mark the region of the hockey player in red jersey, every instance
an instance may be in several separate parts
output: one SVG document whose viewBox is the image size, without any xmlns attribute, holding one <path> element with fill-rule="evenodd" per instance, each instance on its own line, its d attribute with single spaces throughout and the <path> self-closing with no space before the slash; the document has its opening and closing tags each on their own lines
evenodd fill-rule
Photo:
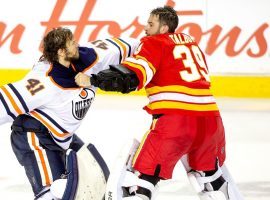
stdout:
<svg viewBox="0 0 270 200">
<path fill-rule="evenodd" d="M 108 69 L 100 72 L 90 78 L 91 84 L 97 86 L 106 91 L 118 91 L 124 93 L 145 88 L 150 103 L 143 108 L 154 117 L 150 129 L 143 138 L 133 158 L 132 171 L 138 177 L 137 182 L 126 184 L 124 180 L 122 184 L 127 190 L 120 195 L 130 198 L 147 200 L 153 199 L 156 184 L 162 179 L 170 179 L 174 168 L 178 160 L 187 155 L 187 166 L 191 183 L 196 189 L 201 199 L 207 200 L 212 199 L 240 199 L 231 197 L 235 194 L 229 194 L 228 187 L 228 182 L 221 170 L 226 156 L 225 147 L 225 137 L 223 123 L 215 99 L 210 90 L 210 79 L 205 57 L 203 53 L 191 36 L 181 33 L 175 33 L 178 23 L 178 16 L 173 8 L 166 6 L 152 10 L 145 29 L 147 36 L 142 38 L 139 46 L 134 55 L 128 58 L 119 65 L 113 65 Z M 110 192 L 108 199 L 118 199 L 114 192 Z"/>
<path fill-rule="evenodd" d="M 31 71 L 21 80 L 17 82 L 5 85 L 0 88 L 0 124 L 8 122 L 12 122 L 11 144 L 14 152 L 19 162 L 24 168 L 35 195 L 35 199 L 42 200 L 61 199 L 65 200 L 82 199 L 100 199 L 104 196 L 106 183 L 109 172 L 105 162 L 92 144 L 85 145 L 75 133 L 81 123 L 92 103 L 97 88 L 93 86 L 89 88 L 78 87 L 75 82 L 79 73 L 88 74 L 95 74 L 109 67 L 109 64 L 119 64 L 125 58 L 133 53 L 139 42 L 133 39 L 128 39 L 114 38 L 102 40 L 98 40 L 80 47 L 75 40 L 72 33 L 69 29 L 60 27 L 52 30 L 43 38 L 43 55 L 39 62 L 36 63 Z"/>
</svg>

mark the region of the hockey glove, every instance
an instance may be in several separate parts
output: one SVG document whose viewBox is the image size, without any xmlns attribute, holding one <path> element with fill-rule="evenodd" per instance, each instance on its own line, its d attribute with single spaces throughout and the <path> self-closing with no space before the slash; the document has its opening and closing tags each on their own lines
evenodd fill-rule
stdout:
<svg viewBox="0 0 270 200">
<path fill-rule="evenodd" d="M 98 74 L 92 74 L 92 75 L 91 79 L 90 77 L 91 85 L 98 87 L 103 90 L 108 91 L 117 91 L 123 93 L 128 93 L 135 90 L 139 84 L 139 80 L 134 72 L 128 69 L 121 65 L 110 65 L 110 68 L 99 72 Z"/>
<path fill-rule="evenodd" d="M 109 69 L 101 71 L 97 74 L 92 74 L 92 76 L 90 79 L 91 85 L 98 87 L 102 90 L 107 91 L 117 91 L 121 92 L 123 89 L 123 78 L 121 74 L 119 72 L 110 70 L 111 69 Z"/>
</svg>

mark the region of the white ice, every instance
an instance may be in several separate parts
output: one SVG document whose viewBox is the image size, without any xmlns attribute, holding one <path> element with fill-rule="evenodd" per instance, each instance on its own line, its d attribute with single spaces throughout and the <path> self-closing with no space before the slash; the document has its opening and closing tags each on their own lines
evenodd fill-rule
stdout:
<svg viewBox="0 0 270 200">
<path fill-rule="evenodd" d="M 229 98 L 217 98 L 225 126 L 227 143 L 227 157 L 226 164 L 241 192 L 246 200 L 270 200 L 270 194 L 270 99 L 251 99 Z M 91 142 L 96 146 L 107 162 L 108 166 L 112 167 L 115 159 L 121 148 L 127 140 L 134 137 L 140 140 L 143 134 L 147 131 L 151 121 L 151 116 L 146 113 L 142 108 L 147 102 L 146 97 L 136 96 L 125 96 L 97 95 L 97 96 L 84 121 L 77 133 L 85 142 Z M 19 200 L 30 200 L 34 198 L 29 184 L 24 173 L 24 169 L 20 166 L 13 153 L 10 144 L 10 124 L 5 124 L 0 127 L 0 145 L 1 149 L 0 154 L 1 161 L 0 168 L 0 199 Z M 160 184 L 160 188 L 157 200 L 198 200 L 187 180 L 182 164 L 178 163 L 175 168 L 172 180 L 165 181 Z"/>
</svg>

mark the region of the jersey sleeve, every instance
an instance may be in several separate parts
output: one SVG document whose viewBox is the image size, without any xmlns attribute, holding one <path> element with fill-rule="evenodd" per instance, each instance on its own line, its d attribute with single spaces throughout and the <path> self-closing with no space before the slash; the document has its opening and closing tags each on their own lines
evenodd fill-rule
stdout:
<svg viewBox="0 0 270 200">
<path fill-rule="evenodd" d="M 139 40 L 138 40 L 131 38 L 109 38 L 111 39 L 98 40 L 93 42 L 86 45 L 88 47 L 92 47 L 95 51 L 97 56 L 97 60 L 95 64 L 89 69 L 84 73 L 88 75 L 94 74 L 97 74 L 98 72 L 109 68 L 109 65 L 114 65 L 119 64 L 125 60 L 129 56 L 133 55 L 139 44 Z"/>
<path fill-rule="evenodd" d="M 18 115 L 26 113 L 45 104 L 50 101 L 52 101 L 55 94 L 53 88 L 48 86 L 49 80 L 45 79 L 47 78 L 40 75 L 32 71 L 27 75 L 20 81 L 1 86 L 0 91 L 0 124 L 6 123 L 14 120 Z"/>
<path fill-rule="evenodd" d="M 138 88 L 137 87 L 138 90 L 142 88 L 148 84 L 151 80 L 156 72 L 157 69 L 160 64 L 162 53 L 162 48 L 161 43 L 156 40 L 151 39 L 146 37 L 142 39 L 140 44 L 136 51 L 134 52 L 133 56 L 126 59 L 122 64 L 126 67 L 135 72 L 140 82 Z"/>
</svg>

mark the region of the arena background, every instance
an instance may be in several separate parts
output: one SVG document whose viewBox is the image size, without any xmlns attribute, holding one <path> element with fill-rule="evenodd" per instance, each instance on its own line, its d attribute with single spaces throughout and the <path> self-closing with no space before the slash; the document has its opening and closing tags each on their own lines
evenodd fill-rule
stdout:
<svg viewBox="0 0 270 200">
<path fill-rule="evenodd" d="M 40 42 L 44 34 L 53 27 L 62 26 L 71 28 L 74 32 L 77 40 L 82 44 L 86 42 L 106 37 L 129 37 L 140 38 L 144 35 L 143 26 L 146 22 L 151 9 L 165 4 L 173 6 L 178 12 L 180 25 L 177 31 L 192 35 L 206 54 L 212 81 L 212 90 L 215 96 L 240 97 L 270 97 L 270 56 L 269 51 L 270 39 L 269 16 L 269 0 L 263 0 L 157 0 L 128 0 L 63 0 L 39 1 L 31 0 L 23 1 L 13 0 L 5 1 L 1 0 L 0 13 L 0 85 L 17 80 L 24 76 L 40 56 Z M 143 90 L 132 94 L 144 94 Z"/>
<path fill-rule="evenodd" d="M 270 40 L 269 14 L 270 0 L 135 0 L 7 0 L 0 0 L 0 85 L 20 79 L 28 72 L 41 55 L 39 49 L 41 40 L 44 34 L 53 27 L 62 26 L 71 28 L 74 32 L 76 38 L 81 44 L 101 38 L 110 37 L 129 37 L 140 38 L 144 35 L 143 26 L 146 22 L 150 11 L 157 6 L 171 5 L 178 11 L 180 22 L 178 30 L 192 35 L 206 54 L 212 81 L 212 89 L 220 109 L 226 131 L 227 155 L 226 163 L 245 200 L 270 200 L 270 180 L 269 165 L 270 139 L 269 135 L 270 125 L 270 54 L 269 50 Z M 152 118 L 141 108 L 149 101 L 142 90 L 131 95 L 115 95 L 99 92 L 80 128 L 75 132 L 87 143 L 92 142 L 104 157 L 110 169 L 114 166 L 119 152 L 127 140 L 134 138 L 141 139 L 144 133 L 148 130 Z M 26 200 L 33 199 L 33 194 L 29 183 L 25 175 L 24 168 L 19 165 L 10 145 L 10 122 L 0 126 L 0 199 L 15 200 L 19 199 Z M 185 172 L 180 161 L 174 169 L 173 179 L 160 183 L 160 189 L 156 200 L 199 200 L 188 182 Z"/>
</svg>

